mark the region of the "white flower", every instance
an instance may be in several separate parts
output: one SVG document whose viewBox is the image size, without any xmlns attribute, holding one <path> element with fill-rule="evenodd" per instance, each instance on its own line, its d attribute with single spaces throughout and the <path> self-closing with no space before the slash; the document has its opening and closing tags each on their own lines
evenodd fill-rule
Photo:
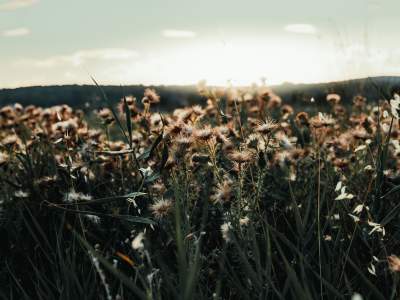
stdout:
<svg viewBox="0 0 400 300">
<path fill-rule="evenodd" d="M 370 266 L 368 268 L 368 272 L 373 275 L 376 276 L 376 272 L 375 267 L 372 262 L 371 262 Z"/>
<path fill-rule="evenodd" d="M 132 249 L 137 250 L 143 250 L 144 248 L 143 239 L 144 241 L 144 234 L 145 233 L 141 232 L 132 240 L 131 245 Z"/>
<path fill-rule="evenodd" d="M 372 227 L 373 227 L 371 231 L 369 232 L 369 236 L 370 235 L 375 232 L 379 232 L 382 233 L 382 236 L 385 236 L 385 231 L 384 227 L 380 224 L 370 221 L 368 221 L 368 225 Z"/>
<path fill-rule="evenodd" d="M 351 300 L 363 300 L 363 296 L 362 298 L 361 294 L 357 293 L 354 293 L 351 298 Z"/>
<path fill-rule="evenodd" d="M 14 195 L 16 196 L 14 197 L 21 198 L 27 198 L 29 195 L 30 194 L 21 190 L 17 190 L 19 191 L 16 191 Z"/>
<path fill-rule="evenodd" d="M 388 118 L 389 114 L 386 110 L 383 112 L 383 118 Z"/>
<path fill-rule="evenodd" d="M 358 214 L 360 214 L 364 208 L 364 205 L 362 204 L 357 205 L 354 209 L 353 212 L 353 213 Z"/>
<path fill-rule="evenodd" d="M 356 223 L 360 222 L 360 218 L 352 214 L 348 214 L 354 221 Z"/>
<path fill-rule="evenodd" d="M 391 139 L 391 142 L 394 148 L 394 155 L 396 156 L 400 154 L 400 144 L 399 140 Z"/>
<path fill-rule="evenodd" d="M 337 200 L 343 200 L 347 199 L 349 200 L 354 198 L 354 195 L 350 193 L 346 193 L 346 186 L 342 186 L 340 190 L 340 194 L 334 199 Z M 337 186 L 335 190 L 338 189 L 338 186 Z"/>
<path fill-rule="evenodd" d="M 399 119 L 400 117 L 400 96 L 398 94 L 394 94 L 394 99 L 390 100 L 391 110 L 392 115 L 397 119 Z"/>
<path fill-rule="evenodd" d="M 146 168 L 141 168 L 139 169 L 141 173 L 142 173 L 145 178 L 146 178 L 150 177 L 153 173 L 153 171 L 150 166 Z"/>
<path fill-rule="evenodd" d="M 248 224 L 250 220 L 247 216 L 245 217 L 240 219 L 239 222 L 241 226 L 244 226 L 248 225 Z"/>
<path fill-rule="evenodd" d="M 229 222 L 227 223 L 223 223 L 221 226 L 221 231 L 223 239 L 227 242 L 231 241 L 230 240 L 230 232 L 232 228 L 231 223 Z"/>
<path fill-rule="evenodd" d="M 366 149 L 368 147 L 365 145 L 361 145 L 357 147 L 354 151 L 355 152 L 361 151 Z"/>
<path fill-rule="evenodd" d="M 368 165 L 364 167 L 364 170 L 367 171 L 372 171 L 374 168 L 370 165 Z"/>
<path fill-rule="evenodd" d="M 340 191 L 340 190 L 342 187 L 342 183 L 343 182 L 339 181 L 336 186 L 335 190 L 336 192 Z"/>
</svg>

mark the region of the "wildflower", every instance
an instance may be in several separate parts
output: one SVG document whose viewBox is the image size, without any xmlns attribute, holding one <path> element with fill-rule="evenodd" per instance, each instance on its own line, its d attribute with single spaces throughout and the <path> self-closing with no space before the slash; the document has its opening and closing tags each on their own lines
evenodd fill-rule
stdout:
<svg viewBox="0 0 400 300">
<path fill-rule="evenodd" d="M 355 152 L 361 151 L 366 149 L 368 147 L 365 145 L 361 145 L 357 147 L 354 151 Z"/>
<path fill-rule="evenodd" d="M 144 92 L 144 97 L 142 100 L 143 103 L 148 103 L 155 104 L 160 102 L 160 97 L 156 92 L 154 89 L 147 88 Z"/>
<path fill-rule="evenodd" d="M 232 195 L 232 191 L 231 187 L 232 183 L 229 179 L 225 179 L 222 183 L 218 183 L 215 193 L 212 197 L 212 200 L 217 203 L 226 203 L 230 201 Z"/>
<path fill-rule="evenodd" d="M 364 167 L 364 170 L 367 172 L 372 172 L 374 169 L 374 167 L 370 165 L 368 165 Z"/>
<path fill-rule="evenodd" d="M 270 98 L 267 105 L 268 109 L 272 109 L 276 108 L 280 106 L 282 102 L 282 100 L 279 96 L 272 94 L 270 94 Z"/>
<path fill-rule="evenodd" d="M 390 100 L 391 110 L 391 112 L 394 118 L 399 119 L 400 119 L 400 96 L 398 94 L 394 94 L 394 99 Z"/>
<path fill-rule="evenodd" d="M 342 187 L 340 194 L 334 199 L 337 200 L 351 199 L 355 196 L 351 194 L 345 192 L 346 187 L 344 187 L 346 186 Z"/>
<path fill-rule="evenodd" d="M 372 227 L 373 227 L 371 231 L 369 232 L 369 236 L 370 235 L 375 232 L 379 232 L 382 233 L 383 236 L 385 236 L 385 231 L 384 227 L 380 224 L 370 221 L 368 221 L 367 224 Z"/>
<path fill-rule="evenodd" d="M 341 96 L 337 94 L 328 94 L 326 98 L 327 102 L 334 105 L 339 103 L 341 99 Z"/>
<path fill-rule="evenodd" d="M 294 148 L 292 143 L 296 141 L 288 137 L 285 133 L 281 132 L 278 132 L 275 136 L 277 140 L 278 141 L 280 146 L 287 150 Z"/>
<path fill-rule="evenodd" d="M 192 107 L 192 112 L 197 116 L 202 116 L 204 113 L 204 111 L 200 105 L 196 105 Z"/>
<path fill-rule="evenodd" d="M 335 189 L 336 192 L 340 191 L 342 187 L 342 181 L 339 181 L 336 186 Z"/>
<path fill-rule="evenodd" d="M 145 178 L 146 178 L 150 177 L 153 173 L 153 171 L 149 165 L 147 168 L 140 168 L 139 170 Z"/>
<path fill-rule="evenodd" d="M 153 215 L 158 219 L 161 219 L 167 216 L 170 212 L 173 206 L 173 202 L 170 200 L 162 199 L 155 202 L 155 203 L 150 206 L 150 211 L 151 209 Z"/>
<path fill-rule="evenodd" d="M 199 129 L 195 130 L 194 135 L 197 139 L 205 141 L 209 140 L 213 135 L 213 132 L 211 128 L 207 128 L 203 129 Z"/>
<path fill-rule="evenodd" d="M 360 218 L 352 214 L 348 214 L 353 220 L 355 223 L 359 223 L 360 222 Z"/>
<path fill-rule="evenodd" d="M 240 164 L 248 162 L 252 160 L 254 156 L 253 152 L 252 152 L 248 150 L 243 150 L 245 151 L 235 151 L 229 154 L 229 157 L 231 160 Z"/>
<path fill-rule="evenodd" d="M 140 251 L 144 249 L 144 242 L 143 244 L 144 236 L 144 232 L 141 232 L 132 240 L 131 245 L 132 249 Z"/>
<path fill-rule="evenodd" d="M 391 140 L 391 142 L 394 148 L 394 155 L 396 156 L 400 155 L 400 144 L 399 140 L 393 140 L 395 139 Z"/>
<path fill-rule="evenodd" d="M 371 262 L 370 266 L 367 268 L 369 273 L 375 276 L 376 276 L 376 272 L 375 265 L 374 266 L 373 262 Z"/>
<path fill-rule="evenodd" d="M 363 299 L 362 295 L 358 293 L 354 293 L 351 298 L 351 300 L 363 300 Z"/>
<path fill-rule="evenodd" d="M 326 126 L 331 126 L 335 124 L 335 119 L 331 116 L 324 113 L 319 112 L 318 115 L 318 116 L 312 118 L 311 122 L 314 127 L 317 128 L 323 127 Z"/>
<path fill-rule="evenodd" d="M 389 114 L 387 110 L 386 109 L 383 113 L 383 118 L 388 118 L 389 116 Z"/>
<path fill-rule="evenodd" d="M 14 195 L 15 197 L 20 198 L 27 198 L 29 195 L 30 194 L 21 190 L 19 190 L 15 192 Z"/>
<path fill-rule="evenodd" d="M 10 135 L 1 140 L 0 145 L 7 146 L 12 146 L 18 143 L 19 143 L 19 138 L 14 134 L 15 135 Z"/>
<path fill-rule="evenodd" d="M 301 127 L 302 126 L 309 126 L 309 118 L 308 113 L 305 112 L 301 112 L 297 114 L 295 118 L 296 124 Z"/>
<path fill-rule="evenodd" d="M 388 262 L 389 266 L 389 269 L 393 272 L 400 272 L 400 258 L 398 256 L 394 255 L 391 255 L 387 257 Z"/>
<path fill-rule="evenodd" d="M 365 206 L 362 204 L 357 205 L 354 209 L 353 212 L 353 213 L 358 214 L 360 214 L 364 208 Z"/>
<path fill-rule="evenodd" d="M 346 186 L 343 186 L 341 181 L 339 181 L 336 186 L 335 191 L 338 192 L 340 191 L 340 194 L 334 199 L 336 200 L 340 200 L 349 199 L 349 200 L 354 198 L 354 195 L 349 193 L 346 193 Z"/>
<path fill-rule="evenodd" d="M 240 219 L 239 222 L 241 226 L 247 226 L 250 220 L 247 216 L 245 217 Z"/>
<path fill-rule="evenodd" d="M 261 122 L 255 127 L 254 131 L 262 134 L 266 135 L 270 133 L 279 126 L 278 125 L 273 119 L 267 118 L 265 121 Z"/>
<path fill-rule="evenodd" d="M 230 222 L 226 222 L 228 223 L 223 223 L 221 226 L 221 231 L 223 239 L 227 242 L 230 242 L 231 238 L 231 231 L 232 227 Z"/>
</svg>

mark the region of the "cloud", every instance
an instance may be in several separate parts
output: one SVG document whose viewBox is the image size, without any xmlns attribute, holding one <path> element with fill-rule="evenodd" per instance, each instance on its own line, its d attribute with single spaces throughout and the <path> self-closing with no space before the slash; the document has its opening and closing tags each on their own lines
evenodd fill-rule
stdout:
<svg viewBox="0 0 400 300">
<path fill-rule="evenodd" d="M 194 38 L 196 35 L 196 33 L 192 31 L 182 30 L 171 29 L 167 29 L 162 31 L 162 35 L 167 38 Z"/>
<path fill-rule="evenodd" d="M 29 35 L 31 31 L 28 28 L 24 27 L 19 27 L 21 28 L 16 28 L 5 30 L 0 33 L 1 36 L 6 37 L 16 37 Z"/>
<path fill-rule="evenodd" d="M 18 64 L 27 64 L 32 65 L 36 67 L 54 67 L 66 65 L 71 65 L 78 66 L 83 64 L 91 60 L 121 60 L 133 58 L 138 56 L 137 52 L 129 49 L 119 48 L 105 48 L 101 49 L 92 49 L 80 50 L 75 52 L 68 55 L 61 55 L 53 56 L 43 59 L 26 59 L 18 62 Z"/>
<path fill-rule="evenodd" d="M 3 3 L 1 3 L 0 6 L 0 11 L 8 11 L 31 6 L 39 2 L 39 0 L 10 0 Z"/>
<path fill-rule="evenodd" d="M 288 24 L 284 29 L 289 32 L 295 33 L 306 34 L 316 34 L 317 32 L 317 28 L 314 26 L 310 24 Z"/>
</svg>

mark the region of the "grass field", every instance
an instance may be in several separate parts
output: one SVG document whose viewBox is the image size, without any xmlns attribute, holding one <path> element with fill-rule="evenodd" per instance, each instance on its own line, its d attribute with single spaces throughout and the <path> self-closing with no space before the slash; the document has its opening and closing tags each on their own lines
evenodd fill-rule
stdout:
<svg viewBox="0 0 400 300">
<path fill-rule="evenodd" d="M 400 243 L 399 211 L 400 169 L 399 121 L 400 99 L 396 94 L 393 99 L 367 99 L 361 96 L 346 100 L 335 94 L 327 95 L 326 104 L 317 106 L 313 99 L 296 109 L 282 102 L 280 97 L 264 85 L 243 89 L 218 89 L 199 84 L 199 92 L 204 98 L 204 105 L 178 109 L 169 114 L 157 112 L 157 103 L 163 100 L 150 88 L 138 99 L 126 96 L 115 108 L 98 87 L 105 108 L 96 112 L 98 128 L 88 126 L 83 113 L 64 105 L 48 108 L 15 105 L 2 107 L 0 113 L 0 298 L 5 299 L 395 299 L 399 299 Z"/>
</svg>

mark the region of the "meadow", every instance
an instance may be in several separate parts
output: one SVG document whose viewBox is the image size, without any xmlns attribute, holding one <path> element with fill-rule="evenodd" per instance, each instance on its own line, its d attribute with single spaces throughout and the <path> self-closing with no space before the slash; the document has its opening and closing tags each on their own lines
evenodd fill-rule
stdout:
<svg viewBox="0 0 400 300">
<path fill-rule="evenodd" d="M 400 240 L 400 155 L 399 132 L 400 97 L 370 99 L 366 94 L 347 99 L 337 94 L 327 94 L 323 104 L 311 99 L 296 106 L 287 104 L 264 84 L 241 89 L 233 87 L 217 88 L 209 87 L 203 82 L 197 87 L 204 104 L 177 109 L 170 113 L 158 113 L 157 106 L 162 100 L 154 89 L 146 89 L 144 95 L 126 96 L 116 106 L 98 85 L 103 108 L 96 111 L 90 123 L 81 110 L 62 105 L 45 108 L 16 104 L 1 107 L 0 115 L 0 298 L 5 299 L 351 299 L 399 299 Z"/>
</svg>

